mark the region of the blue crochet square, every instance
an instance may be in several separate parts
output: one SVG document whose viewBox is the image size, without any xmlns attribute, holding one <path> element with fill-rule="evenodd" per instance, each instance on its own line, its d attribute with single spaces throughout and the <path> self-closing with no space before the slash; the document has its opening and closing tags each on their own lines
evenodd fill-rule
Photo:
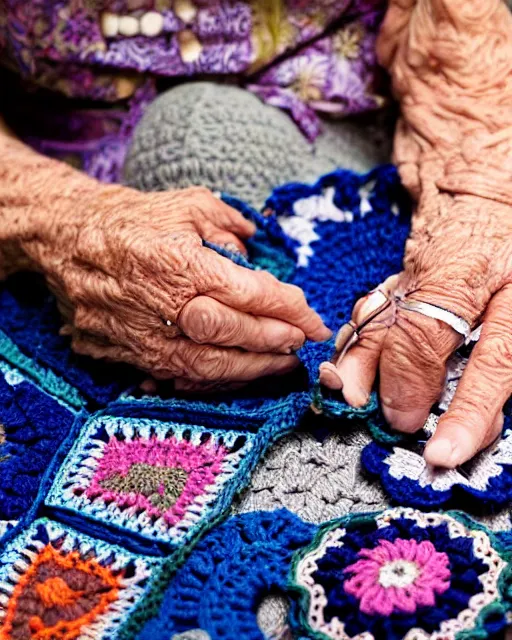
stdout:
<svg viewBox="0 0 512 640">
<path fill-rule="evenodd" d="M 235 516 L 213 529 L 199 541 L 184 564 L 177 567 L 167 560 L 162 567 L 162 577 L 169 583 L 166 589 L 153 589 L 140 604 L 133 617 L 122 629 L 118 640 L 168 640 L 179 637 L 201 640 L 261 640 L 265 637 L 258 624 L 258 610 L 262 601 L 271 595 L 286 594 L 288 587 L 288 578 L 294 553 L 310 543 L 317 530 L 316 526 L 302 521 L 295 515 L 283 509 L 271 512 L 257 512 Z M 154 611 L 153 616 L 136 635 L 140 614 L 144 615 Z"/>
<path fill-rule="evenodd" d="M 157 560 L 128 552 L 121 547 L 91 538 L 58 523 L 45 519 L 36 521 L 22 533 L 10 540 L 0 554 L 0 637 L 5 638 L 45 638 L 59 640 L 74 638 L 93 638 L 97 640 L 111 640 L 151 585 L 152 575 L 158 565 Z"/>
<path fill-rule="evenodd" d="M 42 479 L 57 451 L 70 432 L 75 416 L 73 412 L 65 405 L 41 390 L 18 370 L 0 359 L 0 523 L 19 520 L 30 510 L 37 496 Z M 7 523 L 2 528 L 7 531 Z"/>
<path fill-rule="evenodd" d="M 239 416 L 238 429 L 214 428 L 216 417 L 222 422 L 225 416 L 212 415 L 202 422 L 200 416 L 191 415 L 189 406 L 188 415 L 182 415 L 183 421 L 176 419 L 161 420 L 107 415 L 92 416 L 85 425 L 58 472 L 44 503 L 62 519 L 91 532 L 108 531 L 132 548 L 149 550 L 153 553 L 166 553 L 190 542 L 229 508 L 235 493 L 245 485 L 253 468 L 271 439 L 262 420 L 256 416 Z"/>
</svg>

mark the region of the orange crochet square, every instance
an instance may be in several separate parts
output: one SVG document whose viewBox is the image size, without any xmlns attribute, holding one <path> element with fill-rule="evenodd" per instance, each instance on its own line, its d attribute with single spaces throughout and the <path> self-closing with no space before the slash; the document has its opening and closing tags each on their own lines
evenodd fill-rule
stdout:
<svg viewBox="0 0 512 640">
<path fill-rule="evenodd" d="M 37 556 L 18 582 L 7 605 L 7 613 L 4 624 L 0 631 L 0 640 L 74 640 L 80 635 L 82 628 L 90 624 L 108 609 L 111 603 L 117 600 L 122 576 L 113 574 L 108 568 L 102 566 L 94 559 L 83 560 L 77 551 L 62 553 L 49 543 Z"/>
</svg>

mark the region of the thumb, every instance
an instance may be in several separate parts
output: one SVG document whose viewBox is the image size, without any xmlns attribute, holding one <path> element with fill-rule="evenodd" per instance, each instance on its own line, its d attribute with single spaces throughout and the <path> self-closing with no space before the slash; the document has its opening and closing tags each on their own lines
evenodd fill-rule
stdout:
<svg viewBox="0 0 512 640">
<path fill-rule="evenodd" d="M 480 339 L 474 348 L 449 409 L 441 418 L 436 431 L 425 451 L 425 458 L 430 464 L 449 467 L 451 468 L 463 463 L 493 441 L 500 431 L 502 407 L 512 392 L 512 286 L 507 286 L 493 296 L 490 302 L 485 316 Z"/>
</svg>

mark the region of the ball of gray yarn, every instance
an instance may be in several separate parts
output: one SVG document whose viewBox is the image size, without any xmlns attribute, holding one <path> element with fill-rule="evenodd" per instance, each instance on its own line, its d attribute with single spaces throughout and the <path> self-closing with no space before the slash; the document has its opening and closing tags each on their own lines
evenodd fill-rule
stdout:
<svg viewBox="0 0 512 640">
<path fill-rule="evenodd" d="M 233 86 L 204 82 L 194 82 L 180 85 L 161 95 L 150 105 L 136 129 L 124 168 L 126 184 L 144 191 L 157 191 L 200 185 L 236 196 L 259 208 L 277 185 L 292 181 L 314 181 L 321 175 L 335 169 L 338 165 L 361 170 L 368 169 L 378 161 L 367 129 L 358 128 L 348 122 L 338 125 L 326 125 L 324 134 L 314 145 L 309 143 L 288 115 L 275 107 L 267 105 L 248 91 Z"/>
</svg>

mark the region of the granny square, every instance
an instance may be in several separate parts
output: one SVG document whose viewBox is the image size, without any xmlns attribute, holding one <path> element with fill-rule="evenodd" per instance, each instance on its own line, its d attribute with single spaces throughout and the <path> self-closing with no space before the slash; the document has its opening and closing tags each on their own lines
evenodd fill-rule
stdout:
<svg viewBox="0 0 512 640">
<path fill-rule="evenodd" d="M 252 464 L 255 435 L 251 433 L 211 429 L 201 426 L 134 418 L 102 416 L 91 418 L 65 460 L 46 499 L 46 505 L 62 508 L 148 539 L 176 546 L 193 537 L 208 522 L 214 520 L 230 504 L 232 496 L 244 478 L 248 464 Z"/>
<path fill-rule="evenodd" d="M 72 640 L 79 638 L 86 640 L 112 640 L 116 629 L 124 621 L 148 587 L 156 561 L 132 554 L 119 547 L 91 538 L 47 519 L 42 519 L 35 522 L 21 534 L 10 541 L 0 557 L 0 639 L 5 640 Z"/>
<path fill-rule="evenodd" d="M 506 627 L 511 606 L 510 588 L 512 573 L 509 565 L 510 553 L 505 551 L 496 536 L 460 512 L 425 513 L 409 508 L 396 508 L 374 514 L 349 516 L 322 526 L 311 545 L 295 555 L 290 584 L 299 596 L 292 619 L 294 626 L 309 638 L 320 640 L 456 640 L 493 637 Z"/>
</svg>

